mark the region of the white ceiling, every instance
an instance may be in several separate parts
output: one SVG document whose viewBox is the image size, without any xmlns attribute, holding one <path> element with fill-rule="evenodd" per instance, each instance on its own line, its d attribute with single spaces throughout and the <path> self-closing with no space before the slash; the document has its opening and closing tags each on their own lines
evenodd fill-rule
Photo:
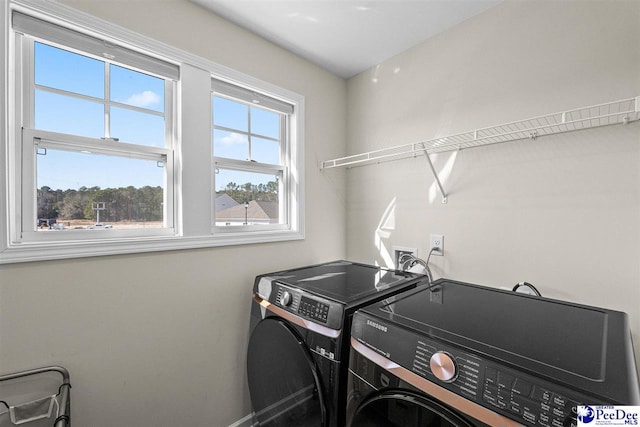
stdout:
<svg viewBox="0 0 640 427">
<path fill-rule="evenodd" d="M 497 4 L 501 0 L 191 0 L 220 16 L 284 48 L 297 54 L 343 78 L 348 78 L 374 66 L 471 17 Z"/>
</svg>

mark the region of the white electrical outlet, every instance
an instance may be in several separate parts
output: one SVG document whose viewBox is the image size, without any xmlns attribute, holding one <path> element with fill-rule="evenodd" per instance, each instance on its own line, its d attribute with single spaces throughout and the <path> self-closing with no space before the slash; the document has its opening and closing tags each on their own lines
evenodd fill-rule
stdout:
<svg viewBox="0 0 640 427">
<path fill-rule="evenodd" d="M 430 252 L 433 248 L 437 248 L 431 252 L 431 255 L 442 256 L 444 255 L 444 235 L 438 234 L 431 234 L 430 237 L 430 246 L 429 248 Z"/>
</svg>

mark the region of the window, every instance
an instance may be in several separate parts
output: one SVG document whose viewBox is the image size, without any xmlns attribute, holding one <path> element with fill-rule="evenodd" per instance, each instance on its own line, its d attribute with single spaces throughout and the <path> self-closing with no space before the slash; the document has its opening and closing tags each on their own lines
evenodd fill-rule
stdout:
<svg viewBox="0 0 640 427">
<path fill-rule="evenodd" d="M 237 231 L 240 225 L 245 230 L 284 228 L 289 227 L 289 213 L 286 208 L 291 204 L 287 173 L 290 163 L 288 129 L 293 106 L 267 96 L 213 79 L 213 142 L 215 197 L 214 217 L 216 230 L 222 232 L 230 230 Z"/>
<path fill-rule="evenodd" d="M 22 241 L 97 239 L 119 237 L 169 234 L 173 232 L 173 117 L 172 112 L 174 84 L 178 76 L 178 68 L 119 47 L 106 45 L 100 40 L 14 11 L 12 18 L 22 59 L 21 65 L 23 104 L 21 126 L 22 181 L 29 184 L 22 187 L 20 237 Z M 95 233 L 99 229 L 109 233 Z"/>
<path fill-rule="evenodd" d="M 304 97 L 298 94 L 110 24 L 63 5 L 37 0 L 9 0 L 8 7 L 0 8 L 0 53 L 9 59 L 0 70 L 10 84 L 0 87 L 6 101 L 0 121 L 4 138 L 0 138 L 0 176 L 7 177 L 0 185 L 0 264 L 27 261 L 293 240 L 304 238 L 304 127 Z"/>
</svg>

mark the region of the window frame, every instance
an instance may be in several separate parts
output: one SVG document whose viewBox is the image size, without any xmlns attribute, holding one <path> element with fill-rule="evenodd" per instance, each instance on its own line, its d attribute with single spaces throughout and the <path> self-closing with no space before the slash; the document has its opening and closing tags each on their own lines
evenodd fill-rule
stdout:
<svg viewBox="0 0 640 427">
<path fill-rule="evenodd" d="M 173 185 L 166 184 L 172 181 L 165 178 L 164 195 L 164 228 L 137 228 L 132 230 L 110 229 L 107 235 L 103 233 L 94 235 L 95 231 L 83 230 L 66 230 L 62 233 L 40 232 L 34 229 L 33 213 L 37 212 L 37 186 L 33 176 L 35 171 L 23 168 L 22 179 L 22 191 L 20 197 L 22 208 L 21 222 L 20 226 L 16 226 L 16 231 L 21 230 L 21 237 L 15 237 L 24 243 L 53 242 L 87 240 L 101 240 L 113 238 L 130 238 L 156 236 L 170 236 L 175 235 L 173 220 L 173 215 L 166 215 L 173 211 Z M 173 176 L 173 150 L 169 148 L 150 147 L 146 149 L 142 146 L 105 140 L 98 144 L 95 139 L 33 129 L 24 129 L 22 133 L 22 148 L 21 155 L 23 164 L 35 165 L 38 149 L 49 149 L 81 153 L 83 149 L 90 150 L 92 154 L 126 157 L 141 160 L 152 160 L 164 163 L 165 175 L 169 177 Z"/>
<path fill-rule="evenodd" d="M 291 210 L 293 193 L 291 189 L 292 180 L 289 175 L 291 165 L 290 118 L 294 111 L 293 106 L 272 98 L 265 94 L 213 79 L 211 95 L 212 105 L 215 97 L 219 97 L 245 105 L 248 109 L 248 127 L 247 132 L 214 125 L 215 111 L 212 113 L 212 136 L 216 129 L 221 129 L 231 132 L 238 132 L 246 135 L 248 139 L 248 153 L 251 154 L 251 137 L 274 139 L 251 131 L 251 107 L 276 112 L 279 116 L 279 134 L 278 139 L 280 164 L 273 164 L 258 162 L 252 159 L 244 160 L 230 158 L 216 155 L 214 150 L 212 158 L 214 195 L 217 193 L 215 182 L 218 169 L 265 174 L 271 174 L 279 176 L 278 185 L 278 208 L 279 212 L 278 223 L 265 225 L 257 224 L 226 226 L 217 225 L 215 207 L 212 211 L 212 233 L 225 233 L 278 230 L 291 230 Z"/>
<path fill-rule="evenodd" d="M 305 99 L 302 95 L 125 29 L 67 6 L 52 2 L 42 2 L 38 0 L 10 0 L 0 5 L 0 53 L 8 59 L 0 70 L 0 97 L 3 101 L 0 105 L 0 130 L 4 136 L 0 144 L 0 174 L 5 182 L 0 182 L 0 264 L 33 261 L 186 249 L 297 240 L 304 239 L 304 129 Z M 87 238 L 74 240 L 32 241 L 22 238 L 20 227 L 24 220 L 21 208 L 23 172 L 21 163 L 15 161 L 23 152 L 16 142 L 23 131 L 16 124 L 22 111 L 15 111 L 15 100 L 21 93 L 14 63 L 22 63 L 11 23 L 11 14 L 13 9 L 92 36 L 110 40 L 128 49 L 141 52 L 181 67 L 171 114 L 177 119 L 172 135 L 175 140 L 173 162 L 167 156 L 167 163 L 173 166 L 174 204 L 172 208 L 175 229 L 168 235 L 159 234 L 131 236 L 112 234 L 106 239 Z M 258 229 L 254 228 L 232 232 L 215 231 L 213 219 L 215 188 L 213 184 L 212 149 L 211 78 L 232 83 L 289 103 L 293 108 L 289 123 L 291 164 L 284 175 L 288 182 L 288 226 L 281 229 Z M 56 134 L 38 130 L 43 145 L 56 143 Z M 33 181 L 34 199 L 38 194 Z M 207 159 L 202 155 L 208 151 L 210 155 Z M 210 119 L 203 122 L 206 113 Z"/>
<path fill-rule="evenodd" d="M 46 34 L 36 37 L 29 35 L 22 35 L 15 33 L 16 50 L 20 50 L 22 62 L 15 62 L 16 74 L 21 76 L 21 98 L 22 105 L 21 136 L 21 150 L 16 150 L 16 164 L 20 163 L 22 190 L 17 197 L 16 206 L 22 206 L 19 222 L 14 218 L 15 230 L 14 238 L 16 242 L 30 243 L 109 239 L 175 235 L 174 206 L 174 137 L 174 114 L 175 82 L 168 78 L 161 77 L 164 81 L 164 147 L 119 142 L 111 136 L 111 107 L 125 108 L 136 112 L 142 109 L 117 102 L 111 99 L 109 70 L 112 65 L 151 75 L 149 71 L 142 71 L 106 58 L 99 58 L 70 46 L 66 46 L 44 39 Z M 44 233 L 34 228 L 37 221 L 37 186 L 35 180 L 37 169 L 37 157 L 41 148 L 45 150 L 49 148 L 78 153 L 88 151 L 94 154 L 162 162 L 165 170 L 165 177 L 163 187 L 163 227 L 151 229 L 137 228 L 129 230 L 111 229 L 108 234 L 85 230 L 66 230 L 62 233 Z M 35 82 L 35 43 L 43 44 L 100 61 L 105 69 L 103 98 L 100 99 L 52 88 L 43 88 Z M 35 128 L 35 93 L 38 89 L 51 93 L 55 93 L 75 99 L 84 99 L 101 104 L 104 109 L 104 139 L 99 139 Z"/>
</svg>

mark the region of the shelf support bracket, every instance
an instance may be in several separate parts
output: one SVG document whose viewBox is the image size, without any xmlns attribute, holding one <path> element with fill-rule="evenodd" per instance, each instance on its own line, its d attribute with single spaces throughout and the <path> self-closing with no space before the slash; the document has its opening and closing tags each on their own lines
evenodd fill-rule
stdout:
<svg viewBox="0 0 640 427">
<path fill-rule="evenodd" d="M 425 157 L 433 175 L 440 191 L 442 196 L 442 204 L 446 204 L 448 200 L 448 197 L 444 189 L 436 171 L 430 158 L 428 151 L 425 149 L 424 151 Z"/>
</svg>

